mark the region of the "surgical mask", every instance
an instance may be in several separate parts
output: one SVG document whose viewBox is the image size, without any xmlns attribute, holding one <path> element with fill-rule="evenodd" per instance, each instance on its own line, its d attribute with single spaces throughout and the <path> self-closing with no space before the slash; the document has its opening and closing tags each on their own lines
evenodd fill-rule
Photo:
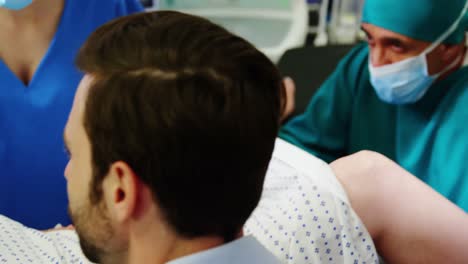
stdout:
<svg viewBox="0 0 468 264">
<path fill-rule="evenodd" d="M 468 8 L 468 0 L 460 16 L 450 28 L 418 56 L 409 58 L 399 62 L 374 68 L 369 58 L 369 69 L 371 77 L 371 83 L 378 96 L 382 101 L 393 104 L 403 104 L 414 103 L 423 97 L 429 88 L 434 82 L 438 78 L 445 73 L 458 65 L 463 56 L 462 54 L 442 71 L 434 75 L 429 75 L 428 70 L 428 65 L 426 55 L 432 51 L 457 29 L 458 25 L 463 18 Z"/>
<path fill-rule="evenodd" d="M 31 4 L 33 0 L 0 0 L 0 7 L 15 10 L 19 10 L 24 8 Z"/>
</svg>

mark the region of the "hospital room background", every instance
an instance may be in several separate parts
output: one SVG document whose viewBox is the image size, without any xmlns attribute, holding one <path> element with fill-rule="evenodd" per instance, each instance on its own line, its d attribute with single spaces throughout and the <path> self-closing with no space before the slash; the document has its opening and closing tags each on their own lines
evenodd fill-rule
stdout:
<svg viewBox="0 0 468 264">
<path fill-rule="evenodd" d="M 248 40 L 268 56 L 279 68 L 283 75 L 292 77 L 296 85 L 295 108 L 291 117 L 304 111 L 313 94 L 333 71 L 339 61 L 356 43 L 365 39 L 365 35 L 360 29 L 360 23 L 362 7 L 364 0 L 195 0 L 141 0 L 143 4 L 148 10 L 159 9 L 177 10 L 205 17 L 223 26 Z M 315 78 L 309 78 L 312 71 Z M 312 60 L 306 60 L 302 58 L 316 58 Z"/>
</svg>

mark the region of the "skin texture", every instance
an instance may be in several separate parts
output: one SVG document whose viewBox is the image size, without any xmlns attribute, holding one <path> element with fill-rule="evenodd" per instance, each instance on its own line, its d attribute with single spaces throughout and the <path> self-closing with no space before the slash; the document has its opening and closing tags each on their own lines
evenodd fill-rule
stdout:
<svg viewBox="0 0 468 264">
<path fill-rule="evenodd" d="M 331 166 L 336 175 L 346 190 L 353 207 L 368 229 L 374 241 L 379 252 L 388 263 L 468 263 L 468 252 L 466 248 L 468 241 L 468 215 L 452 203 L 415 177 L 384 156 L 375 152 L 367 151 L 363 151 L 334 161 Z"/>
</svg>

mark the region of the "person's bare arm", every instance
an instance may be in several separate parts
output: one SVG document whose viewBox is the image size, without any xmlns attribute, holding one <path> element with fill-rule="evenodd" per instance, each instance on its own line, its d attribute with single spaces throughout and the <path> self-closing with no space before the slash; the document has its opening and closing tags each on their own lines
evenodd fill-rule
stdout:
<svg viewBox="0 0 468 264">
<path fill-rule="evenodd" d="M 425 184 L 389 159 L 375 152 L 363 151 L 336 161 L 330 164 L 336 175 L 346 190 L 353 207 L 368 229 L 375 242 L 377 249 L 387 263 L 468 263 L 468 215 L 459 208 Z"/>
<path fill-rule="evenodd" d="M 281 122 L 283 122 L 288 118 L 291 116 L 295 109 L 295 95 L 296 89 L 295 84 L 292 78 L 286 76 L 283 80 L 283 86 L 285 90 L 284 93 L 285 98 L 283 98 L 284 101 L 285 99 L 283 112 L 281 116 Z"/>
</svg>

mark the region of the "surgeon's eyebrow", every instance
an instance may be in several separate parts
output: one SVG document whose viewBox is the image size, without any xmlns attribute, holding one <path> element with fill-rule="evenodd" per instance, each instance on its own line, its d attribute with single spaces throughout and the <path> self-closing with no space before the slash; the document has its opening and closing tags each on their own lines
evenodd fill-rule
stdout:
<svg viewBox="0 0 468 264">
<path fill-rule="evenodd" d="M 403 40 L 397 37 L 385 37 L 382 39 L 385 44 L 388 45 L 394 46 L 400 48 L 408 48 L 408 44 Z M 366 35 L 368 40 L 372 40 L 373 38 L 371 34 L 365 29 L 362 26 L 361 29 Z"/>
</svg>

